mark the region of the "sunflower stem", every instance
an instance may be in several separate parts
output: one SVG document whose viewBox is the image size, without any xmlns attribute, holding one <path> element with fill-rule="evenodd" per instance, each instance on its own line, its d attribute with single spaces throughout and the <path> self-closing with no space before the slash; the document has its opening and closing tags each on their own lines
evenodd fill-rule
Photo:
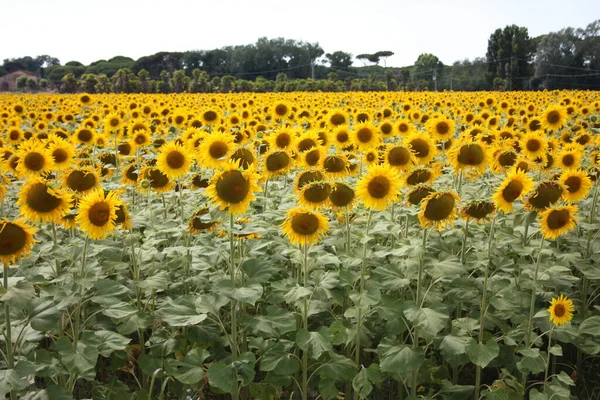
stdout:
<svg viewBox="0 0 600 400">
<path fill-rule="evenodd" d="M 462 187 L 463 179 L 463 170 L 461 169 L 459 174 L 458 183 L 457 193 L 460 197 Z"/>
<path fill-rule="evenodd" d="M 484 271 L 484 279 L 480 313 L 480 322 L 478 340 L 480 346 L 483 342 L 484 335 L 485 317 L 487 306 L 487 292 L 489 280 L 489 269 L 491 262 L 493 236 L 496 218 L 494 217 L 491 222 L 488 243 L 488 261 L 485 266 Z M 478 365 L 476 367 L 476 377 L 474 393 L 474 400 L 478 400 L 480 392 L 482 367 Z"/>
<path fill-rule="evenodd" d="M 395 220 L 394 216 L 395 207 L 395 203 L 392 203 L 391 210 L 391 222 L 393 226 L 394 224 L 394 220 Z M 391 242 L 391 247 L 393 250 L 395 243 L 395 235 L 396 234 L 392 233 Z"/>
<path fill-rule="evenodd" d="M 182 182 L 180 179 L 177 184 L 178 184 L 179 190 L 179 201 L 181 216 L 181 221 L 182 225 L 185 225 L 184 205 L 183 196 L 183 187 Z"/>
<path fill-rule="evenodd" d="M 232 335 L 231 343 L 232 361 L 236 362 L 238 358 L 237 337 L 237 302 L 232 299 L 230 307 L 231 313 L 231 337 Z M 234 214 L 229 214 L 229 230 L 230 252 L 230 261 L 229 272 L 232 283 L 235 287 L 235 260 L 234 237 Z M 237 380 L 237 373 L 236 376 L 236 386 L 232 394 L 232 399 L 237 400 L 239 397 L 239 388 Z"/>
<path fill-rule="evenodd" d="M 308 352 L 306 349 L 302 354 L 302 400 L 308 400 Z M 303 247 L 303 259 L 302 266 L 303 272 L 303 284 L 304 288 L 308 288 L 308 250 L 309 246 L 305 243 Z M 308 330 L 308 298 L 305 296 L 303 300 L 303 329 Z"/>
<path fill-rule="evenodd" d="M 141 290 L 137 285 L 137 283 L 140 279 L 140 271 L 135 254 L 135 244 L 132 240 L 131 247 L 132 273 L 132 277 L 134 282 L 135 287 L 136 299 L 136 304 L 138 312 L 142 312 L 143 308 Z M 141 354 L 144 355 L 145 353 L 145 342 L 144 333 L 143 329 L 138 329 L 138 337 L 140 348 Z M 143 373 L 140 368 L 140 380 L 142 384 L 142 388 L 146 387 L 145 386 L 145 377 Z"/>
<path fill-rule="evenodd" d="M 542 236 L 540 243 L 538 255 L 534 271 L 532 290 L 530 302 L 530 307 L 528 319 L 527 328 L 525 339 L 525 344 L 528 349 L 531 344 L 531 336 L 533 329 L 533 318 L 535 307 L 536 293 L 536 289 L 539 269 L 544 241 L 544 239 Z M 524 392 L 523 395 L 525 399 L 526 389 L 528 374 L 523 372 L 522 380 L 522 384 Z"/>
<path fill-rule="evenodd" d="M 546 393 L 548 377 L 549 373 L 549 369 L 551 362 L 551 353 L 550 353 L 552 337 L 554 328 L 554 324 L 550 330 L 548 338 L 548 343 L 547 362 L 545 370 L 544 381 L 544 393 Z"/>
<path fill-rule="evenodd" d="M 416 306 L 420 309 L 422 303 L 421 300 L 421 290 L 422 278 L 424 266 L 424 257 L 426 249 L 427 243 L 427 229 L 423 229 L 422 242 L 422 252 L 419 258 L 419 262 L 417 279 L 416 298 Z M 411 396 L 416 398 L 417 394 L 417 390 L 418 368 L 412 372 Z M 412 347 L 416 349 L 418 346 L 419 328 L 415 325 L 413 340 L 413 345 Z"/>
<path fill-rule="evenodd" d="M 468 238 L 469 228 L 469 223 L 470 219 L 468 217 L 465 221 L 465 225 L 463 241 L 461 251 L 461 263 L 465 265 L 466 255 L 466 246 Z"/>
<path fill-rule="evenodd" d="M 79 334 L 81 326 L 81 299 L 77 304 L 75 312 L 75 325 L 73 328 L 73 345 L 74 351 L 77 351 L 77 347 Z M 89 241 L 89 237 L 87 235 L 85 238 L 84 245 L 82 253 L 81 268 L 81 277 L 83 278 L 85 275 L 85 271 L 86 259 Z"/>
<path fill-rule="evenodd" d="M 351 248 L 351 238 L 350 221 L 350 217 L 348 212 L 346 212 L 345 215 L 346 238 L 346 249 L 348 253 L 350 252 Z"/>
<path fill-rule="evenodd" d="M 9 304 L 5 300 L 4 305 L 5 316 L 6 334 L 6 347 L 7 351 L 6 356 L 6 360 L 8 369 L 12 370 L 14 367 L 13 351 L 12 342 L 12 328 L 11 323 L 10 308 Z M 3 285 L 5 290 L 8 291 L 8 264 L 3 263 Z M 16 400 L 17 397 L 15 392 L 11 390 L 10 395 L 10 400 Z"/>
<path fill-rule="evenodd" d="M 368 244 L 368 239 L 370 227 L 372 219 L 373 211 L 371 208 L 369 211 L 366 228 L 362 256 L 362 260 L 360 274 L 359 290 L 361 298 L 362 298 L 364 291 L 365 282 L 366 264 L 366 256 Z M 362 311 L 362 305 L 358 306 L 357 329 L 355 340 L 355 363 L 357 367 L 360 367 L 360 351 L 361 341 L 362 319 L 363 318 Z M 353 397 L 358 398 L 358 394 L 356 392 Z"/>
</svg>

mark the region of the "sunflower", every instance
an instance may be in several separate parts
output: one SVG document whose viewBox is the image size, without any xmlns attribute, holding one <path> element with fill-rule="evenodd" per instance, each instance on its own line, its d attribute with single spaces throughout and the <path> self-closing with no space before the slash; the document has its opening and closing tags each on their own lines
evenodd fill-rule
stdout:
<svg viewBox="0 0 600 400">
<path fill-rule="evenodd" d="M 424 133 L 414 132 L 405 138 L 404 142 L 411 151 L 419 164 L 425 165 L 433 160 L 437 153 L 437 149 L 433 140 L 428 134 Z"/>
<path fill-rule="evenodd" d="M 269 135 L 268 139 L 271 148 L 282 150 L 291 149 L 295 147 L 296 136 L 295 131 L 287 129 L 281 129 Z"/>
<path fill-rule="evenodd" d="M 402 171 L 413 166 L 416 162 L 415 158 L 412 152 L 406 147 L 399 144 L 387 144 L 384 155 L 384 160 L 385 164 L 394 169 L 398 171 Z"/>
<path fill-rule="evenodd" d="M 384 138 L 393 136 L 398 133 L 397 132 L 394 125 L 390 122 L 386 121 L 381 123 L 377 126 L 381 136 L 382 137 Z"/>
<path fill-rule="evenodd" d="M 18 144 L 24 137 L 22 130 L 17 127 L 11 127 L 6 134 L 6 138 L 7 138 L 9 143 L 13 145 L 13 146 Z"/>
<path fill-rule="evenodd" d="M 332 135 L 334 144 L 340 149 L 346 148 L 352 144 L 350 133 L 351 133 L 347 125 L 341 125 L 332 130 Z"/>
<path fill-rule="evenodd" d="M 514 168 L 507 175 L 492 197 L 495 204 L 498 209 L 507 213 L 511 212 L 513 209 L 513 203 L 518 200 L 519 200 L 533 188 L 535 182 L 524 171 Z"/>
<path fill-rule="evenodd" d="M 548 239 L 555 239 L 564 234 L 574 229 L 578 220 L 576 216 L 578 209 L 578 207 L 574 205 L 568 205 L 559 207 L 557 206 L 551 207 L 539 213 L 538 219 L 541 226 L 541 231 L 544 237 Z"/>
<path fill-rule="evenodd" d="M 411 121 L 406 119 L 402 119 L 396 122 L 396 127 L 399 134 L 404 137 L 408 136 L 413 133 L 415 129 Z"/>
<path fill-rule="evenodd" d="M 331 190 L 329 194 L 329 202 L 331 207 L 334 211 L 339 210 L 346 210 L 351 209 L 355 206 L 356 202 L 356 195 L 354 190 L 348 185 L 340 182 L 335 183 L 331 184 Z"/>
<path fill-rule="evenodd" d="M 377 165 L 368 169 L 368 173 L 363 176 L 356 184 L 356 193 L 359 200 L 369 209 L 384 210 L 392 203 L 398 199 L 400 193 L 401 181 L 397 172 L 389 167 Z"/>
<path fill-rule="evenodd" d="M 542 126 L 547 129 L 557 130 L 561 128 L 565 125 L 567 118 L 567 113 L 561 106 L 553 105 L 545 109 L 542 114 L 541 121 Z"/>
<path fill-rule="evenodd" d="M 378 133 L 377 128 L 368 122 L 363 122 L 365 123 L 360 123 L 354 126 L 352 133 L 353 142 L 356 146 L 361 152 L 365 152 L 370 149 L 378 146 L 380 142 L 380 138 Z"/>
<path fill-rule="evenodd" d="M 190 219 L 188 225 L 188 229 L 191 234 L 197 235 L 203 232 L 210 232 L 216 230 L 218 225 L 218 221 L 210 221 L 209 208 L 201 208 L 195 212 Z"/>
<path fill-rule="evenodd" d="M 453 167 L 456 172 L 464 170 L 473 170 L 480 174 L 484 173 L 488 162 L 489 155 L 487 150 L 482 143 L 471 138 L 464 137 L 455 144 L 448 152 L 448 158 L 449 162 Z"/>
<path fill-rule="evenodd" d="M 54 163 L 53 171 L 63 171 L 71 167 L 74 159 L 75 154 L 75 150 L 71 144 L 67 141 L 63 139 L 56 137 L 48 147 L 48 151 L 53 159 Z"/>
<path fill-rule="evenodd" d="M 421 206 L 421 210 L 418 216 L 420 224 L 424 229 L 434 226 L 436 230 L 440 230 L 448 224 L 453 225 L 453 219 L 456 218 L 457 212 L 457 204 L 460 200 L 459 196 L 453 192 L 448 191 L 444 192 L 433 192 L 422 201 Z"/>
<path fill-rule="evenodd" d="M 495 149 L 493 154 L 493 159 L 492 170 L 497 173 L 504 172 L 512 168 L 516 163 L 518 159 L 518 154 L 509 146 L 500 146 Z"/>
<path fill-rule="evenodd" d="M 115 223 L 123 229 L 127 230 L 131 230 L 132 228 L 132 224 L 128 209 L 126 205 L 122 204 L 117 207 L 116 214 L 116 218 Z"/>
<path fill-rule="evenodd" d="M 118 113 L 109 113 L 104 119 L 104 128 L 111 133 L 116 133 L 116 132 L 121 126 L 123 122 L 122 118 L 121 117 Z"/>
<path fill-rule="evenodd" d="M 567 202 L 574 203 L 578 202 L 586 197 L 592 185 L 592 181 L 583 170 L 567 170 L 561 174 L 559 181 L 566 190 L 564 193 L 564 198 Z"/>
<path fill-rule="evenodd" d="M 292 114 L 292 109 L 291 105 L 286 102 L 282 101 L 277 101 L 272 107 L 272 109 L 273 117 L 278 120 L 283 120 L 290 116 L 291 112 Z"/>
<path fill-rule="evenodd" d="M 302 206 L 309 209 L 317 209 L 327 207 L 329 202 L 329 195 L 331 194 L 332 188 L 330 184 L 326 182 L 312 182 L 303 186 L 302 190 L 298 194 L 298 203 Z"/>
<path fill-rule="evenodd" d="M 341 155 L 332 155 L 324 158 L 323 163 L 323 170 L 329 178 L 336 178 L 344 176 L 348 173 L 349 167 L 349 163 L 347 158 Z"/>
<path fill-rule="evenodd" d="M 0 260 L 4 265 L 8 266 L 11 262 L 15 263 L 17 259 L 27 256 L 30 252 L 34 242 L 36 242 L 33 236 L 36 232 L 35 228 L 31 227 L 22 219 L 11 221 L 3 218 L 0 222 Z"/>
<path fill-rule="evenodd" d="M 81 168 L 71 169 L 64 172 L 62 178 L 63 187 L 67 188 L 74 192 L 85 193 L 89 191 L 100 187 L 100 180 L 97 173 L 90 168 L 85 167 Z"/>
<path fill-rule="evenodd" d="M 496 206 L 493 202 L 485 200 L 478 200 L 470 202 L 461 209 L 460 214 L 464 219 L 475 219 L 476 221 L 480 221 L 488 219 L 496 210 Z"/>
<path fill-rule="evenodd" d="M 292 167 L 292 163 L 293 161 L 290 155 L 285 151 L 276 151 L 270 150 L 264 157 L 264 174 L 265 178 L 271 178 L 271 177 L 284 175 L 288 173 Z"/>
<path fill-rule="evenodd" d="M 329 228 L 327 219 L 319 213 L 299 207 L 288 210 L 286 218 L 282 225 L 283 234 L 289 238 L 291 244 L 301 246 L 309 246 L 317 243 Z"/>
<path fill-rule="evenodd" d="M 158 155 L 156 164 L 158 169 L 162 171 L 168 178 L 173 179 L 183 176 L 189 171 L 192 163 L 192 157 L 183 146 L 173 141 L 161 147 L 161 151 Z"/>
<path fill-rule="evenodd" d="M 307 131 L 303 133 L 298 137 L 295 143 L 296 147 L 296 150 L 300 153 L 307 151 L 313 148 L 321 145 L 321 141 L 317 132 L 315 131 Z"/>
<path fill-rule="evenodd" d="M 519 145 L 521 149 L 524 156 L 531 160 L 533 160 L 539 157 L 543 157 L 547 151 L 547 145 L 545 135 L 541 132 L 529 132 L 524 134 L 520 140 Z"/>
<path fill-rule="evenodd" d="M 223 165 L 226 164 L 235 147 L 233 140 L 233 136 L 229 133 L 217 132 L 213 132 L 212 134 L 206 135 L 198 147 L 197 156 L 200 166 L 214 169 L 219 168 Z"/>
<path fill-rule="evenodd" d="M 54 189 L 44 181 L 36 176 L 28 180 L 21 188 L 17 203 L 20 207 L 20 214 L 30 221 L 35 222 L 49 222 L 58 223 L 62 217 L 70 211 L 70 204 L 72 200 L 71 194 L 59 189 Z"/>
<path fill-rule="evenodd" d="M 367 167 L 380 164 L 380 154 L 379 150 L 375 148 L 371 148 L 366 151 L 364 155 L 364 160 Z"/>
<path fill-rule="evenodd" d="M 337 109 L 339 110 L 334 110 L 330 111 L 326 118 L 326 120 L 329 126 L 333 126 L 337 127 L 341 125 L 347 125 L 349 121 L 349 114 L 342 110 Z"/>
<path fill-rule="evenodd" d="M 157 193 L 163 193 L 171 191 L 175 186 L 175 182 L 171 179 L 159 169 L 154 167 L 146 167 L 141 170 L 141 177 L 147 181 L 151 190 Z"/>
<path fill-rule="evenodd" d="M 572 319 L 573 315 L 574 308 L 573 301 L 562 295 L 557 298 L 553 298 L 551 301 L 551 306 L 548 308 L 549 318 L 553 325 L 558 327 L 566 324 Z"/>
<path fill-rule="evenodd" d="M 426 198 L 432 193 L 436 192 L 431 186 L 424 184 L 420 184 L 410 190 L 407 196 L 407 204 L 414 205 L 418 205 Z"/>
<path fill-rule="evenodd" d="M 240 170 L 239 163 L 231 161 L 224 165 L 223 169 L 212 177 L 209 185 L 205 193 L 219 206 L 221 210 L 227 209 L 230 214 L 236 215 L 243 214 L 248 208 L 251 201 L 255 199 L 254 192 L 259 190 L 257 182 L 261 176 L 252 169 Z"/>
<path fill-rule="evenodd" d="M 213 109 L 208 109 L 201 112 L 200 117 L 201 120 L 204 126 L 207 126 L 212 125 L 218 122 L 220 118 L 220 113 Z"/>
<path fill-rule="evenodd" d="M 432 167 L 420 167 L 406 172 L 403 179 L 405 185 L 410 187 L 422 184 L 427 183 L 431 184 L 441 173 L 441 169 L 439 165 L 435 165 Z"/>
<path fill-rule="evenodd" d="M 32 141 L 28 141 L 21 145 L 17 154 L 19 161 L 16 167 L 16 171 L 21 177 L 40 176 L 48 172 L 52 171 L 54 163 L 52 157 L 48 151 L 41 143 L 36 143 Z"/>
<path fill-rule="evenodd" d="M 565 191 L 561 184 L 554 181 L 548 180 L 539 183 L 531 195 L 530 195 L 525 203 L 526 207 L 530 210 L 536 210 L 540 211 L 549 207 L 559 201 L 562 197 Z"/>
<path fill-rule="evenodd" d="M 237 161 L 242 169 L 247 169 L 251 167 L 256 168 L 258 161 L 254 155 L 254 152 L 249 149 L 245 147 L 239 147 L 231 154 L 230 159 L 233 161 Z"/>
<path fill-rule="evenodd" d="M 85 127 L 81 127 L 75 132 L 74 137 L 74 138 L 77 143 L 84 144 L 93 144 L 95 139 L 95 134 L 92 129 L 87 128 Z"/>
<path fill-rule="evenodd" d="M 103 239 L 116 228 L 117 212 L 118 207 L 123 203 L 116 198 L 116 193 L 110 191 L 106 196 L 102 189 L 98 189 L 86 194 L 80 201 L 76 221 L 80 229 L 85 232 L 88 237 L 96 240 Z"/>
<path fill-rule="evenodd" d="M 130 142 L 134 148 L 139 148 L 144 147 L 150 144 L 150 132 L 144 129 L 141 129 L 139 130 L 134 131 Z"/>
<path fill-rule="evenodd" d="M 564 170 L 575 169 L 579 168 L 583 157 L 584 151 L 580 146 L 576 145 L 570 145 L 562 148 L 558 155 L 557 160 L 556 160 L 559 167 Z"/>
<path fill-rule="evenodd" d="M 298 193 L 301 191 L 304 186 L 312 182 L 317 182 L 325 180 L 325 175 L 322 171 L 315 169 L 310 169 L 299 173 L 296 178 L 294 184 L 294 191 Z"/>
<path fill-rule="evenodd" d="M 452 138 L 454 134 L 455 128 L 455 124 L 454 120 L 448 118 L 442 117 L 434 118 L 427 121 L 426 125 L 427 131 L 434 139 L 442 141 L 443 140 L 447 140 Z"/>
</svg>

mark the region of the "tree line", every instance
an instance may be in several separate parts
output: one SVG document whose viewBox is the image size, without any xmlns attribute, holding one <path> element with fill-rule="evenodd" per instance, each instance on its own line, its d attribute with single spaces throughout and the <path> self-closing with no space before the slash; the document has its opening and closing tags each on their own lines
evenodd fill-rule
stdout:
<svg viewBox="0 0 600 400">
<path fill-rule="evenodd" d="M 124 56 L 117 56 L 107 60 L 99 60 L 88 65 L 73 60 L 62 65 L 59 60 L 47 55 L 6 59 L 0 69 L 0 76 L 14 71 L 23 70 L 34 72 L 41 77 L 40 81 L 24 78 L 16 83 L 20 89 L 34 91 L 46 87 L 65 92 L 85 91 L 91 93 L 131 93 L 136 92 L 157 93 L 255 91 L 287 91 L 461 90 L 600 89 L 600 19 L 582 28 L 567 28 L 537 37 L 530 37 L 527 28 L 511 25 L 494 31 L 489 38 L 487 51 L 484 57 L 462 60 L 447 66 L 434 54 L 421 54 L 411 67 L 387 67 L 387 58 L 395 54 L 387 49 L 355 56 L 348 52 L 340 50 L 326 53 L 319 44 L 280 38 L 259 38 L 256 43 L 209 50 L 197 50 L 182 52 L 161 52 L 134 60 Z M 363 63 L 361 67 L 352 66 L 355 58 Z"/>
</svg>

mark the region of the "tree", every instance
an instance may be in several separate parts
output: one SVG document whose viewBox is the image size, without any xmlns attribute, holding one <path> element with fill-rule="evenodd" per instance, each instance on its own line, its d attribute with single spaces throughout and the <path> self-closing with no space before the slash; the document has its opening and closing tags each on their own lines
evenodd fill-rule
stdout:
<svg viewBox="0 0 600 400">
<path fill-rule="evenodd" d="M 486 55 L 488 66 L 488 72 L 487 79 L 491 86 L 497 76 L 507 80 L 509 90 L 516 90 L 523 89 L 526 85 L 527 79 L 532 76 L 533 70 L 532 59 L 535 52 L 535 42 L 529 37 L 527 28 L 514 25 L 509 25 L 503 29 L 497 29 L 490 37 L 488 41 L 488 47 Z"/>
<path fill-rule="evenodd" d="M 96 85 L 98 84 L 98 80 L 96 75 L 94 74 L 85 74 L 81 77 L 80 81 L 80 85 L 83 90 L 87 93 L 91 94 L 96 93 Z"/>
<path fill-rule="evenodd" d="M 97 94 L 98 93 L 109 93 L 111 90 L 111 84 L 110 80 L 106 74 L 98 74 L 96 78 L 97 78 L 97 83 L 95 89 Z"/>
<path fill-rule="evenodd" d="M 442 78 L 444 65 L 437 56 L 427 53 L 419 55 L 419 56 L 412 69 L 412 80 L 418 82 L 418 88 L 429 89 L 435 88 L 434 80 L 438 81 Z"/>
<path fill-rule="evenodd" d="M 185 70 L 182 69 L 174 71 L 172 78 L 170 80 L 170 84 L 172 91 L 176 93 L 180 93 L 188 89 L 189 83 L 189 77 L 186 77 Z"/>
<path fill-rule="evenodd" d="M 385 51 L 379 51 L 374 54 L 374 56 L 376 56 L 379 58 L 383 59 L 385 69 L 386 67 L 387 69 L 387 58 L 394 55 L 394 52 L 387 50 Z"/>
<path fill-rule="evenodd" d="M 25 75 L 20 75 L 16 80 L 16 84 L 17 88 L 22 90 L 25 89 L 28 77 Z"/>
<path fill-rule="evenodd" d="M 38 83 L 36 79 L 31 77 L 28 77 L 26 81 L 26 87 L 32 92 L 36 91 L 38 88 Z"/>
<path fill-rule="evenodd" d="M 72 72 L 68 72 L 61 80 L 62 88 L 64 92 L 69 93 L 75 93 L 77 90 L 78 85 L 78 81 L 74 74 Z"/>
<path fill-rule="evenodd" d="M 40 79 L 39 85 L 40 89 L 45 90 L 47 90 L 49 86 L 49 83 L 47 79 Z"/>
<path fill-rule="evenodd" d="M 143 93 L 150 93 L 150 75 L 148 71 L 144 69 L 141 69 L 137 74 L 138 79 L 140 83 L 140 88 Z"/>
<path fill-rule="evenodd" d="M 356 56 L 356 58 L 360 60 L 363 64 L 365 67 L 367 62 L 367 61 L 371 61 L 368 59 L 372 56 L 369 54 L 364 53 Z"/>
</svg>

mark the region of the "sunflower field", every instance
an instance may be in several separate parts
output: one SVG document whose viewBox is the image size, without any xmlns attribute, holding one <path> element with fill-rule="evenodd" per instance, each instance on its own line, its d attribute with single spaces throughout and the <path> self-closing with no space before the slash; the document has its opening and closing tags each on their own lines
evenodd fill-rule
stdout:
<svg viewBox="0 0 600 400">
<path fill-rule="evenodd" d="M 600 95 L 596 92 L 340 93 L 125 95 L 0 95 L 0 261 L 2 265 L 0 336 L 0 395 L 12 399 L 497 399 L 600 399 L 600 223 L 598 215 L 600 187 Z"/>
</svg>

